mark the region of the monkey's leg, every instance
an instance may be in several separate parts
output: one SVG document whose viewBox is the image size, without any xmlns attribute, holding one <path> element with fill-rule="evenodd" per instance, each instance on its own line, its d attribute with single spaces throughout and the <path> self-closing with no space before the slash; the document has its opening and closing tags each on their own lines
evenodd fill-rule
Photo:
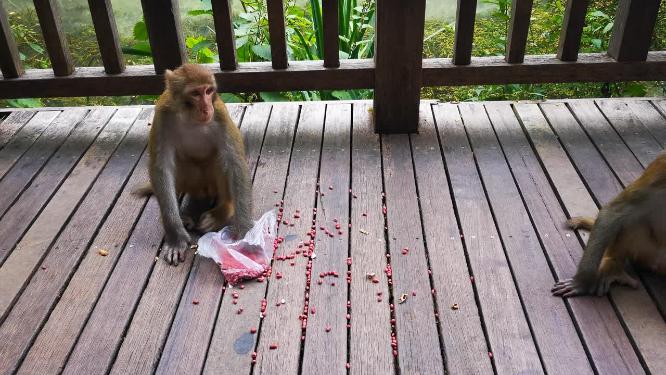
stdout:
<svg viewBox="0 0 666 375">
<path fill-rule="evenodd" d="M 190 194 L 185 194 L 180 214 L 183 224 L 187 230 L 192 231 L 197 229 L 197 223 L 200 219 L 203 213 L 210 208 L 212 204 L 210 199 L 206 198 L 199 198 L 195 197 Z"/>
<path fill-rule="evenodd" d="M 625 263 L 623 259 L 614 257 L 605 257 L 602 261 L 599 272 L 599 281 L 597 287 L 596 294 L 599 296 L 605 295 L 609 290 L 612 284 L 616 282 L 622 285 L 629 286 L 633 288 L 638 288 L 639 282 L 628 274 L 624 268 Z"/>
<path fill-rule="evenodd" d="M 234 206 L 229 191 L 227 179 L 222 172 L 218 172 L 215 178 L 216 182 L 215 182 L 217 193 L 215 206 L 202 214 L 197 226 L 197 229 L 203 232 L 218 231 L 228 224 L 231 218 L 234 214 Z"/>
<path fill-rule="evenodd" d="M 577 216 L 579 217 L 573 217 L 566 222 L 567 226 L 571 229 L 577 230 L 578 229 L 582 229 L 590 231 L 593 227 L 595 222 L 595 218 L 591 217 Z"/>
</svg>

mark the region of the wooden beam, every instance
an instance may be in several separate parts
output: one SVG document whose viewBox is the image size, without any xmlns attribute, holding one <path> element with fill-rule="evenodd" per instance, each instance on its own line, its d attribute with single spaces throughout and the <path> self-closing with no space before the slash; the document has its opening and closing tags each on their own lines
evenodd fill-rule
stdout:
<svg viewBox="0 0 666 375">
<path fill-rule="evenodd" d="M 382 133 L 407 133 L 417 131 L 419 116 L 419 109 L 424 26 L 425 16 L 425 0 L 379 0 L 377 3 L 376 18 L 375 47 L 375 86 L 374 99 L 375 131 Z"/>
<path fill-rule="evenodd" d="M 590 0 L 568 0 L 563 21 L 563 26 L 560 34 L 558 51 L 557 55 L 560 60 L 565 61 L 576 61 L 580 47 L 581 38 L 585 22 L 585 18 Z"/>
<path fill-rule="evenodd" d="M 477 5 L 477 0 L 458 0 L 453 54 L 453 63 L 456 65 L 466 65 L 470 64 L 471 60 L 473 41 L 475 17 Z"/>
<path fill-rule="evenodd" d="M 339 18 L 338 0 L 323 0 L 322 12 L 323 14 L 324 38 L 324 66 L 329 67 L 340 67 L 339 54 Z"/>
<path fill-rule="evenodd" d="M 232 21 L 231 2 L 230 0 L 216 0 L 211 2 L 213 12 L 213 16 L 216 34 L 216 38 L 220 59 L 220 66 L 222 70 L 235 70 L 237 67 L 237 61 L 234 30 Z"/>
<path fill-rule="evenodd" d="M 533 0 L 512 0 L 511 17 L 508 34 L 507 41 L 506 61 L 510 63 L 520 63 L 524 61 L 525 52 L 529 29 Z"/>
<path fill-rule="evenodd" d="M 661 0 L 620 0 L 618 6 L 615 18 L 612 35 L 609 44 L 608 54 L 618 61 L 644 61 L 647 56 L 653 33 L 657 18 Z"/>
<path fill-rule="evenodd" d="M 424 59 L 422 69 L 422 86 L 448 86 L 519 83 L 604 82 L 666 80 L 666 51 L 649 52 L 647 61 L 619 63 L 604 53 L 580 54 L 577 62 L 563 62 L 553 55 L 526 56 L 524 64 L 508 64 L 503 56 L 483 57 L 474 57 L 468 66 L 456 66 L 449 58 Z M 322 61 L 294 61 L 285 69 L 273 69 L 270 62 L 241 63 L 236 71 L 221 71 L 218 64 L 206 64 L 214 73 L 219 84 L 226 92 L 355 89 L 373 88 L 375 84 L 375 65 L 371 59 L 342 59 L 340 68 L 325 68 Z M 69 77 L 57 77 L 48 69 L 29 69 L 22 77 L 15 79 L 0 79 L 0 98 L 99 96 L 160 94 L 163 89 L 163 78 L 155 73 L 152 65 L 127 66 L 125 71 L 117 75 L 106 75 L 102 67 L 80 67 Z"/>
<path fill-rule="evenodd" d="M 62 29 L 58 5 L 56 0 L 34 0 L 35 8 L 43 34 L 44 40 L 50 59 L 53 71 L 56 76 L 67 76 L 73 73 L 74 68 L 66 37 Z"/>
<path fill-rule="evenodd" d="M 2 72 L 4 78 L 16 78 L 23 74 L 23 67 L 20 61 L 20 55 L 13 36 L 8 20 L 7 14 L 2 2 L 0 2 L 0 69 Z"/>
<path fill-rule="evenodd" d="M 167 69 L 175 69 L 187 61 L 181 26 L 179 4 L 178 0 L 141 0 L 142 7 L 152 52 L 154 66 L 157 73 L 161 74 Z"/>
<path fill-rule="evenodd" d="M 267 4 L 269 28 L 272 64 L 274 69 L 286 69 L 288 65 L 288 60 L 286 42 L 285 19 L 283 5 L 283 0 L 266 0 Z"/>
<path fill-rule="evenodd" d="M 120 73 L 125 69 L 124 58 L 120 46 L 115 19 L 112 7 L 111 0 L 88 0 L 94 27 L 106 73 L 111 74 L 116 74 Z"/>
</svg>

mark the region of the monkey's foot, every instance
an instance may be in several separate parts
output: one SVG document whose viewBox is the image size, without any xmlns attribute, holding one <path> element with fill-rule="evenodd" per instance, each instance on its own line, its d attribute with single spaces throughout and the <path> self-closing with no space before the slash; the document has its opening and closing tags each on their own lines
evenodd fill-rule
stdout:
<svg viewBox="0 0 666 375">
<path fill-rule="evenodd" d="M 198 230 L 205 233 L 207 232 L 218 231 L 224 227 L 224 223 L 217 217 L 217 212 L 213 210 L 208 211 L 203 213 L 197 226 Z"/>
<path fill-rule="evenodd" d="M 196 224 L 193 218 L 188 215 L 181 214 L 181 219 L 185 228 L 189 231 L 196 229 Z"/>
<path fill-rule="evenodd" d="M 185 255 L 188 248 L 188 244 L 187 241 L 174 241 L 173 243 L 165 242 L 162 250 L 164 254 L 163 256 L 167 263 L 177 266 L 181 262 L 185 261 Z"/>
</svg>

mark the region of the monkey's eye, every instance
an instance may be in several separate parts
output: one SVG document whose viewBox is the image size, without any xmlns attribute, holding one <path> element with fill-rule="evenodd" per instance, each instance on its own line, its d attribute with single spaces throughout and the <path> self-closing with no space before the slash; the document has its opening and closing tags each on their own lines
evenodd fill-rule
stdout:
<svg viewBox="0 0 666 375">
<path fill-rule="evenodd" d="M 206 95 L 211 95 L 214 91 L 215 90 L 211 87 L 206 90 Z"/>
</svg>

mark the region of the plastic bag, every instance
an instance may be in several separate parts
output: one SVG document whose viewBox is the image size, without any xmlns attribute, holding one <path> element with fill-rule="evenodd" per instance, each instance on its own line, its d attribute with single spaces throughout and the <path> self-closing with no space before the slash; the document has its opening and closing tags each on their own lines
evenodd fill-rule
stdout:
<svg viewBox="0 0 666 375">
<path fill-rule="evenodd" d="M 257 278 L 269 269 L 273 252 L 276 235 L 276 213 L 272 210 L 264 214 L 247 233 L 243 239 L 234 240 L 229 227 L 225 227 L 219 232 L 208 232 L 198 240 L 198 255 L 212 259 L 219 264 L 225 278 L 230 284 L 235 284 L 242 280 Z"/>
</svg>

